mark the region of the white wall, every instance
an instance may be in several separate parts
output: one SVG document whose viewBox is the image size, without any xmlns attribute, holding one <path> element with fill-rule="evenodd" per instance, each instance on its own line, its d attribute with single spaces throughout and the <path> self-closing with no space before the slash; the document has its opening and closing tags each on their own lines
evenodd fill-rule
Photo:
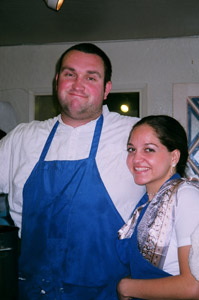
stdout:
<svg viewBox="0 0 199 300">
<path fill-rule="evenodd" d="M 163 113 L 172 115 L 172 88 L 174 83 L 195 83 L 199 82 L 199 37 L 193 37 L 191 38 L 127 41 L 103 42 L 96 43 L 109 55 L 113 65 L 113 91 L 119 91 L 124 90 L 129 91 L 140 90 L 142 99 L 141 115 Z M 59 57 L 71 44 L 61 44 L 57 45 L 22 46 L 6 47 L 0 47 L 0 101 L 11 101 L 17 115 L 17 122 L 30 121 L 32 116 L 34 94 L 50 94 L 52 91 L 52 82 L 54 75 L 56 62 Z"/>
</svg>

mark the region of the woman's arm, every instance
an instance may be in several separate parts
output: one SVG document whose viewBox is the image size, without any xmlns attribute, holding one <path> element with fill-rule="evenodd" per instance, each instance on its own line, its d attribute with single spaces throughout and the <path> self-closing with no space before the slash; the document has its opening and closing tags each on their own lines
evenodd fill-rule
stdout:
<svg viewBox="0 0 199 300">
<path fill-rule="evenodd" d="M 191 274 L 188 262 L 188 258 L 190 246 L 183 246 L 178 249 L 178 254 L 180 270 L 180 275 L 157 279 L 133 279 L 125 278 L 121 280 L 118 284 L 118 296 L 120 300 L 127 300 L 132 298 L 136 298 L 156 300 L 160 300 L 187 299 L 189 300 L 194 299 L 199 299 L 199 283 Z"/>
</svg>

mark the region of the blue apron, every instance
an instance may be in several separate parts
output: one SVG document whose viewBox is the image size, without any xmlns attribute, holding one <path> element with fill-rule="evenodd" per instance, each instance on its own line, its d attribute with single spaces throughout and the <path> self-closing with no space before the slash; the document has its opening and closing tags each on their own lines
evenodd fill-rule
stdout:
<svg viewBox="0 0 199 300">
<path fill-rule="evenodd" d="M 19 261 L 19 300 L 55 299 L 88 300 L 94 299 L 101 300 L 117 299 L 116 290 L 117 281 L 129 273 L 129 269 L 120 262 L 115 245 L 115 237 L 119 229 L 124 223 L 113 203 L 101 179 L 96 162 L 96 156 L 103 123 L 103 115 L 97 121 L 89 156 L 88 158 L 74 161 L 45 161 L 45 158 L 59 123 L 55 124 L 47 140 L 39 160 L 25 184 L 23 192 L 23 206 L 21 255 Z"/>
<path fill-rule="evenodd" d="M 137 229 L 138 225 L 142 218 L 148 206 L 147 204 L 142 210 L 139 217 L 133 234 L 131 238 L 129 239 L 118 240 L 117 243 L 117 248 L 118 254 L 122 262 L 127 265 L 130 265 L 131 273 L 131 278 L 134 279 L 149 279 L 162 278 L 167 277 L 172 275 L 156 267 L 144 258 L 140 252 L 138 247 L 137 238 Z M 148 201 L 148 197 L 146 193 L 137 205 L 136 207 L 140 206 Z M 132 298 L 135 300 L 143 300 L 140 298 Z"/>
</svg>

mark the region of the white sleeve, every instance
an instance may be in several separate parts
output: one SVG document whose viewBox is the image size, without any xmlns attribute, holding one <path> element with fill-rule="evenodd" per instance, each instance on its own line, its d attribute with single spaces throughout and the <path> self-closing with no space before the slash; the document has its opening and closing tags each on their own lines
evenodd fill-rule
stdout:
<svg viewBox="0 0 199 300">
<path fill-rule="evenodd" d="M 177 200 L 176 217 L 175 222 L 176 220 L 175 226 L 177 241 L 177 247 L 179 247 L 187 245 L 191 245 L 191 240 L 190 238 L 191 234 L 199 223 L 199 189 L 193 186 L 186 183 L 179 188 L 179 189 L 177 193 Z"/>
<path fill-rule="evenodd" d="M 0 193 L 8 193 L 9 191 L 9 173 L 11 161 L 10 159 L 12 150 L 12 133 L 8 133 L 0 142 Z"/>
<path fill-rule="evenodd" d="M 191 271 L 193 275 L 196 279 L 197 280 L 199 280 L 199 246 L 199 227 L 198 225 L 192 234 L 191 237 L 191 242 L 192 246 L 189 255 L 189 264 Z"/>
</svg>

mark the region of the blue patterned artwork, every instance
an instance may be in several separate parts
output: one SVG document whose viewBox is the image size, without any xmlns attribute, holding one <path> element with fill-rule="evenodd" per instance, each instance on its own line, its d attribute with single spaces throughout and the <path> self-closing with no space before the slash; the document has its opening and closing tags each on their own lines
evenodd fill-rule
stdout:
<svg viewBox="0 0 199 300">
<path fill-rule="evenodd" d="M 187 117 L 188 123 L 187 130 L 189 149 L 189 163 L 194 174 L 198 175 L 199 177 L 199 97 L 187 97 Z"/>
</svg>

